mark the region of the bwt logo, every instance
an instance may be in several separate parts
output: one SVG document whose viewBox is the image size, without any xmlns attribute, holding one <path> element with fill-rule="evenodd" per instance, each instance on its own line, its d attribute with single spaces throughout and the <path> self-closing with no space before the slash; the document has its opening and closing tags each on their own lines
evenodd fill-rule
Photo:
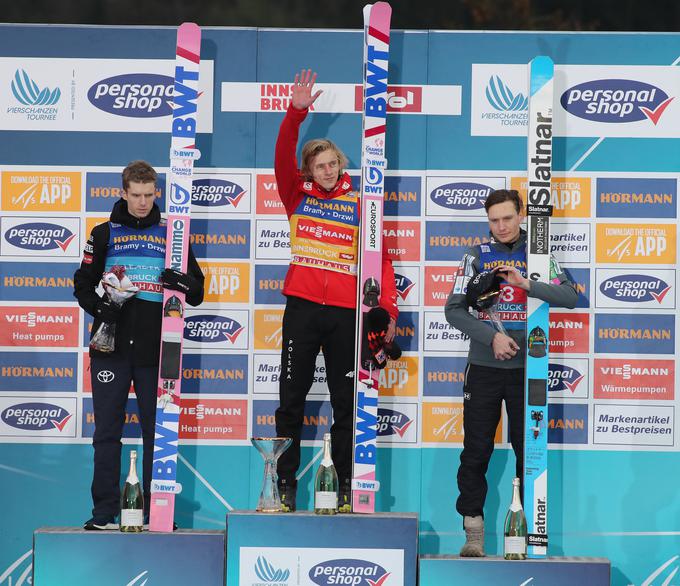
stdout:
<svg viewBox="0 0 680 586">
<path fill-rule="evenodd" d="M 436 188 L 430 193 L 430 197 L 433 202 L 443 207 L 454 210 L 474 210 L 483 208 L 485 200 L 493 189 L 488 186 L 476 183 L 456 182 L 440 186 Z"/>
<path fill-rule="evenodd" d="M 116 115 L 135 118 L 147 118 L 167 116 L 172 114 L 171 104 L 174 94 L 174 80 L 171 76 L 145 73 L 119 75 L 101 80 L 90 87 L 87 93 L 88 100 L 97 108 L 105 112 Z"/>
<path fill-rule="evenodd" d="M 60 89 L 56 88 L 52 90 L 46 87 L 41 89 L 28 75 L 23 69 L 15 71 L 15 76 L 11 83 L 11 89 L 14 96 L 21 104 L 29 106 L 53 106 L 59 101 L 61 93 Z"/>
<path fill-rule="evenodd" d="M 26 223 L 10 228 L 5 234 L 5 240 L 12 245 L 21 248 L 28 250 L 44 251 L 56 249 L 66 250 L 75 236 L 70 230 L 65 227 L 49 223 Z"/>
<path fill-rule="evenodd" d="M 44 431 L 55 429 L 63 431 L 72 414 L 62 407 L 47 403 L 22 403 L 7 408 L 1 413 L 0 417 L 5 424 L 18 429 L 26 431 Z"/>
<path fill-rule="evenodd" d="M 338 559 L 319 563 L 310 569 L 309 576 L 314 583 L 320 586 L 344 585 L 361 586 L 384 586 L 390 574 L 379 565 L 365 560 L 353 559 Z"/>
<path fill-rule="evenodd" d="M 277 569 L 262 556 L 258 556 L 254 569 L 256 574 L 259 579 L 264 581 L 267 584 L 275 584 L 285 582 L 287 581 L 290 575 L 290 569 Z"/>
<path fill-rule="evenodd" d="M 584 375 L 574 368 L 563 364 L 549 363 L 549 378 L 548 387 L 549 391 L 559 392 L 567 390 L 573 394 L 582 380 L 584 379 Z"/>
<path fill-rule="evenodd" d="M 192 197 L 192 204 L 205 207 L 217 207 L 230 205 L 236 208 L 241 200 L 246 195 L 246 190 L 236 183 L 221 179 L 205 178 L 193 180 Z"/>
<path fill-rule="evenodd" d="M 560 101 L 564 109 L 571 114 L 583 119 L 596 122 L 611 123 L 624 123 L 641 121 L 647 118 L 656 126 L 664 111 L 674 98 L 669 96 L 661 89 L 651 84 L 634 80 L 616 79 L 605 79 L 585 82 L 574 86 L 568 89 L 562 94 Z"/>
<path fill-rule="evenodd" d="M 657 301 L 660 305 L 671 288 L 666 282 L 659 278 L 651 276 L 638 274 L 630 274 L 610 278 L 601 283 L 600 290 L 604 295 L 611 299 L 629 302 L 636 302 Z"/>
<path fill-rule="evenodd" d="M 395 273 L 395 279 L 398 296 L 403 300 L 406 300 L 410 292 L 414 287 L 415 283 L 407 277 L 401 274 Z"/>
<path fill-rule="evenodd" d="M 188 318 L 185 323 L 184 338 L 196 342 L 219 342 L 225 339 L 234 344 L 241 333 L 245 328 L 235 320 L 213 315 L 199 315 Z"/>
<path fill-rule="evenodd" d="M 413 420 L 403 413 L 388 409 L 378 409 L 377 430 L 378 436 L 388 436 L 397 435 L 403 438 L 406 432 L 413 422 Z"/>
<path fill-rule="evenodd" d="M 515 95 L 506 84 L 504 84 L 500 77 L 496 75 L 491 77 L 485 91 L 486 96 L 489 103 L 494 109 L 503 112 L 516 112 L 528 110 L 528 97 L 523 94 L 519 93 Z"/>
</svg>

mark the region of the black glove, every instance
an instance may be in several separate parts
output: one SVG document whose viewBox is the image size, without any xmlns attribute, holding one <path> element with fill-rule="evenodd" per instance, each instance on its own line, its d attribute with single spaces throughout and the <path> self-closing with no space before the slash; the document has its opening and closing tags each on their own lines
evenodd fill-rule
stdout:
<svg viewBox="0 0 680 586">
<path fill-rule="evenodd" d="M 107 298 L 102 298 L 97 304 L 95 308 L 94 315 L 95 318 L 105 323 L 115 323 L 118 319 L 122 306 L 117 305 Z"/>
<path fill-rule="evenodd" d="M 387 343 L 385 340 L 390 321 L 389 313 L 383 307 L 374 307 L 365 314 L 363 324 L 364 342 L 362 345 L 362 362 L 366 369 L 371 363 L 375 368 L 382 369 L 387 365 L 388 359 L 398 359 L 401 355 L 401 351 L 398 345 L 394 342 Z"/>
<path fill-rule="evenodd" d="M 181 292 L 187 294 L 198 287 L 198 283 L 196 279 L 187 274 L 171 268 L 167 268 L 160 274 L 161 281 L 164 288 Z"/>
<path fill-rule="evenodd" d="M 466 301 L 469 306 L 477 310 L 483 310 L 493 306 L 496 302 L 500 294 L 500 288 L 502 281 L 501 277 L 497 274 L 496 270 L 480 272 L 468 282 L 466 294 Z"/>
</svg>

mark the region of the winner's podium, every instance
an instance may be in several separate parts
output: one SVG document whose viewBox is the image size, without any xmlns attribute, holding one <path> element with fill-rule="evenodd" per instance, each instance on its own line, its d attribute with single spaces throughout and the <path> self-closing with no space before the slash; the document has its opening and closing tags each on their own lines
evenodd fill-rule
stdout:
<svg viewBox="0 0 680 586">
<path fill-rule="evenodd" d="M 81 528 L 38 528 L 34 533 L 33 586 L 136 586 L 162 584 L 166 586 L 223 586 L 225 566 L 225 531 L 191 530 L 179 530 L 172 533 L 122 533 L 118 531 L 86 531 Z"/>
<path fill-rule="evenodd" d="M 339 515 L 327 516 L 306 512 L 265 514 L 251 511 L 232 511 L 227 516 L 227 586 L 238 586 L 242 584 L 349 584 L 385 583 L 391 586 L 412 586 L 416 585 L 418 532 L 418 521 L 416 513 L 378 513 L 371 515 Z M 385 574 L 389 574 L 389 580 L 385 581 Z"/>
<path fill-rule="evenodd" d="M 490 556 L 483 558 L 465 558 L 449 555 L 425 555 L 420 557 L 420 577 L 419 586 L 473 585 L 478 586 L 515 586 L 523 584 L 548 584 L 552 586 L 572 586 L 576 584 L 583 586 L 610 586 L 610 561 L 604 558 L 578 557 L 558 557 L 542 559 L 529 559 L 521 561 L 508 561 L 501 557 Z"/>
</svg>

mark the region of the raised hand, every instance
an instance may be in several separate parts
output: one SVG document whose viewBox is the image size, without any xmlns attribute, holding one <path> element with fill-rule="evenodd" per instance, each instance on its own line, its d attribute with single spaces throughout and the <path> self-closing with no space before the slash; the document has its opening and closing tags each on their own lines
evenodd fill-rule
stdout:
<svg viewBox="0 0 680 586">
<path fill-rule="evenodd" d="M 304 110 L 311 106 L 321 94 L 324 90 L 319 90 L 314 93 L 312 93 L 317 74 L 310 69 L 305 70 L 303 69 L 300 73 L 295 75 L 292 91 L 292 104 L 295 109 Z"/>
</svg>

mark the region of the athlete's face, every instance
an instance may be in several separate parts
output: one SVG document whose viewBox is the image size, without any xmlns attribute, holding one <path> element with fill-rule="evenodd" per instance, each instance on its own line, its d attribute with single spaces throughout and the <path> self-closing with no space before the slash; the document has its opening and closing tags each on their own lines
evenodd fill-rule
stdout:
<svg viewBox="0 0 680 586">
<path fill-rule="evenodd" d="M 330 190 L 334 188 L 338 180 L 340 171 L 340 167 L 337 154 L 331 149 L 327 149 L 312 158 L 309 167 L 311 171 L 314 181 L 326 190 Z"/>
<path fill-rule="evenodd" d="M 123 191 L 123 199 L 127 201 L 128 209 L 129 213 L 134 217 L 141 219 L 149 215 L 156 197 L 155 190 L 155 184 L 152 182 L 140 182 L 130 181 L 128 189 Z"/>
<path fill-rule="evenodd" d="M 520 227 L 523 217 L 516 209 L 513 201 L 504 201 L 490 207 L 487 214 L 490 229 L 494 237 L 497 241 L 505 244 L 514 242 L 518 239 L 520 232 Z"/>
</svg>

